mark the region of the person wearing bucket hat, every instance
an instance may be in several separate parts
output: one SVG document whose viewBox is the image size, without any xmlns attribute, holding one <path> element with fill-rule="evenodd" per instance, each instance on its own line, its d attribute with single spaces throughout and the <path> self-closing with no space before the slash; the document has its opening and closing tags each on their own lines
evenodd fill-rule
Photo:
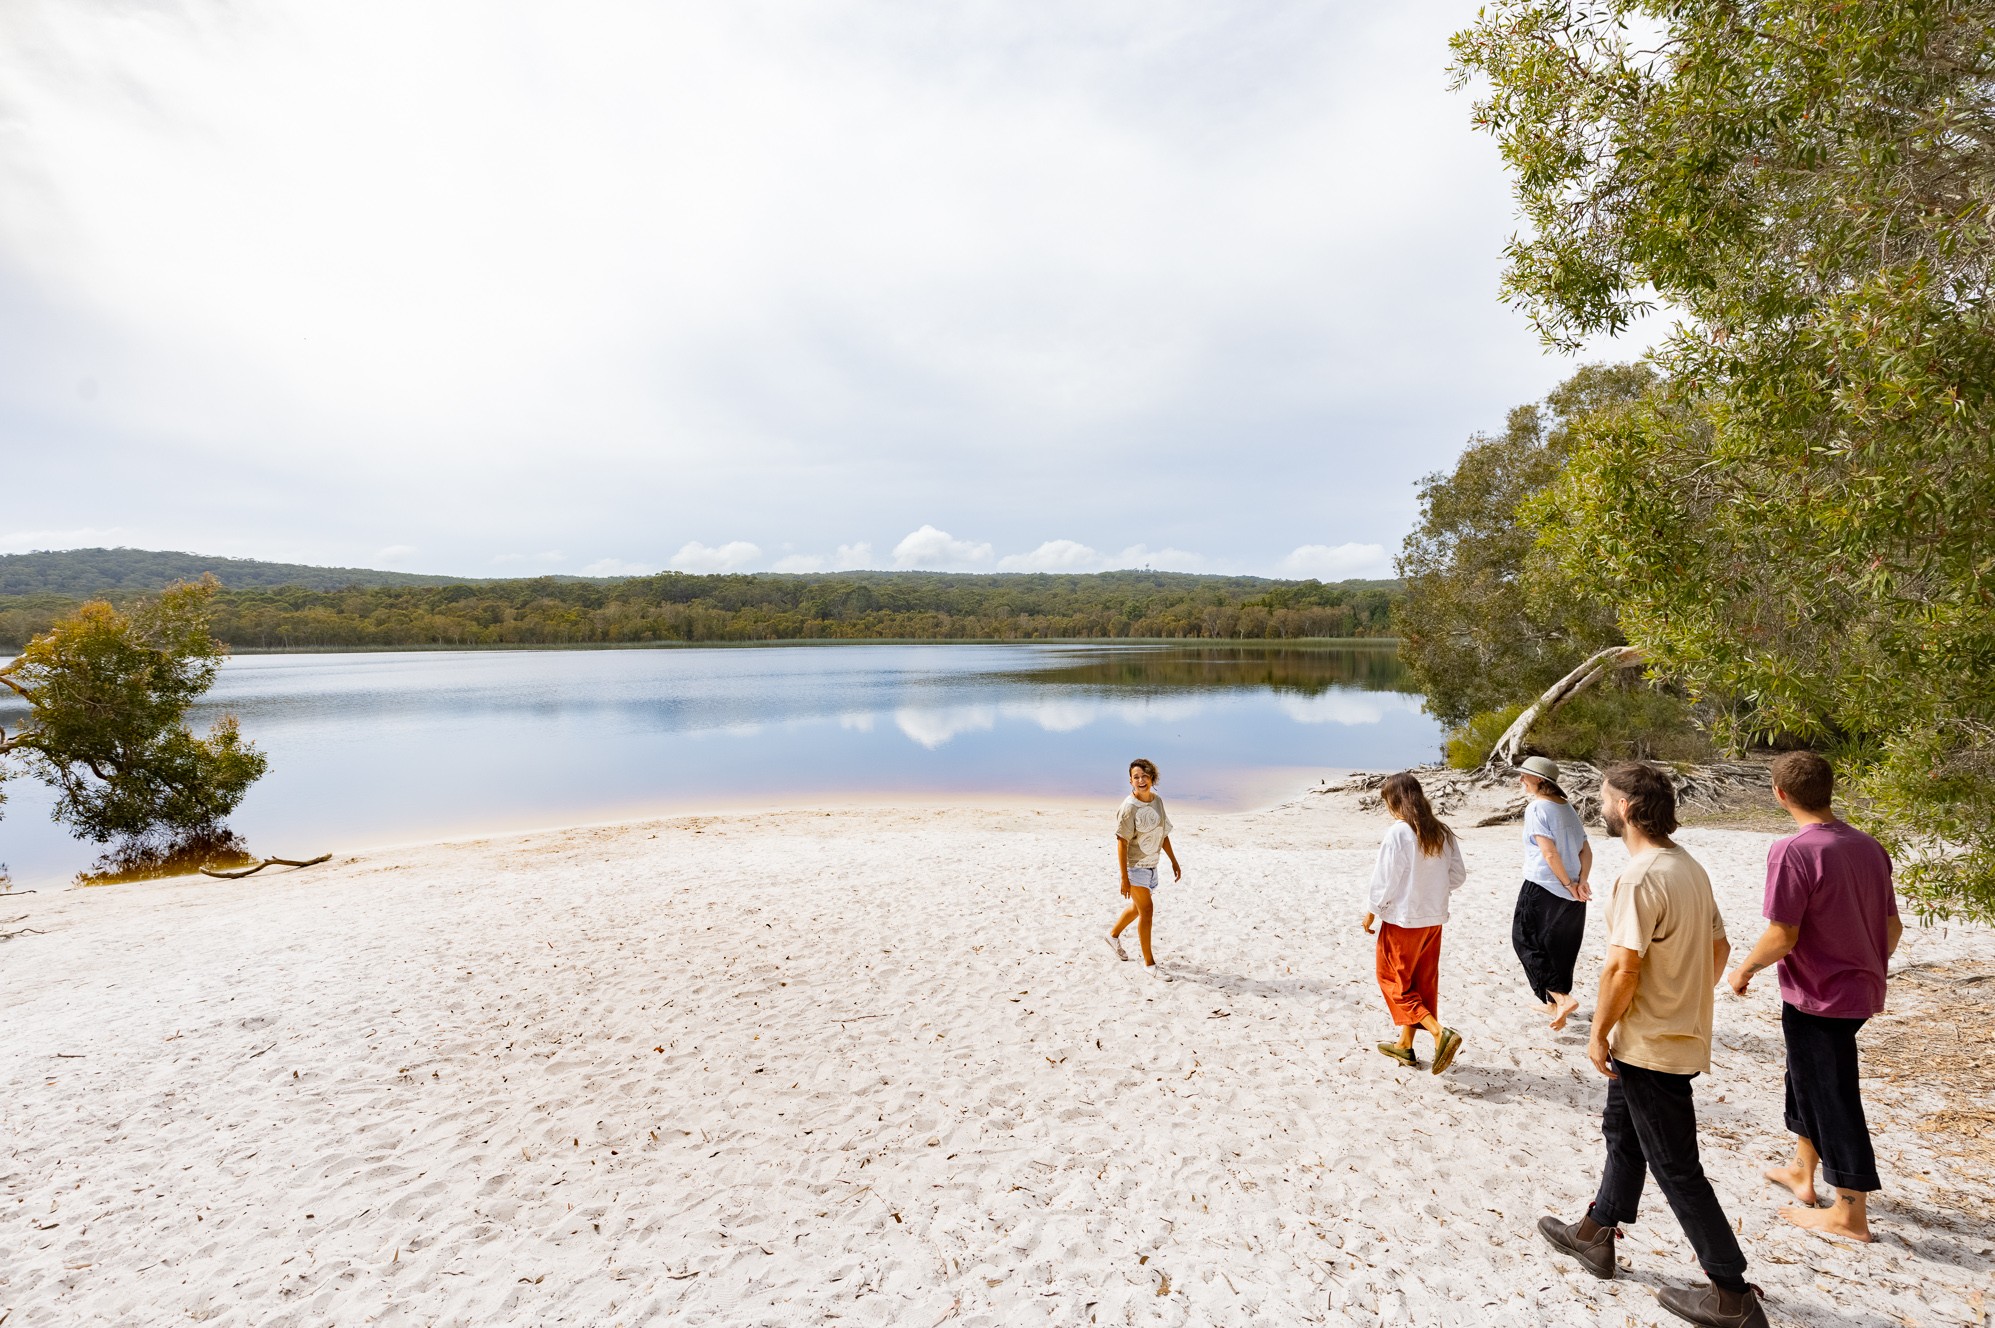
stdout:
<svg viewBox="0 0 1995 1328">
<path fill-rule="evenodd" d="M 1557 763 L 1541 755 L 1526 758 L 1516 767 L 1520 782 L 1529 796 L 1523 819 L 1524 880 L 1513 915 L 1512 943 L 1534 995 L 1552 1017 L 1550 1027 L 1559 1031 L 1580 1002 L 1573 996 L 1574 970 L 1584 934 L 1593 854 L 1583 825 L 1559 784 L 1560 770 Z"/>
</svg>

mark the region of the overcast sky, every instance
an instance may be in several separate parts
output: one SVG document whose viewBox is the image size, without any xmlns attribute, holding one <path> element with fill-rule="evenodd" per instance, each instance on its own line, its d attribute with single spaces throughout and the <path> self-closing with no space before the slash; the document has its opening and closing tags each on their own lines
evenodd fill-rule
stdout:
<svg viewBox="0 0 1995 1328">
<path fill-rule="evenodd" d="M 0 552 L 108 544 L 471 575 L 902 566 L 1002 570 L 1132 566 L 1328 577 L 1382 574 L 1411 520 L 1416 479 L 1569 371 L 1495 295 L 1513 212 L 1492 142 L 1469 128 L 1469 97 L 1446 90 L 1447 33 L 1472 19 L 1476 0 L 1414 4 L 1101 2 L 879 3 L 161 3 L 17 0 L 0 6 L 0 414 L 8 492 Z"/>
</svg>

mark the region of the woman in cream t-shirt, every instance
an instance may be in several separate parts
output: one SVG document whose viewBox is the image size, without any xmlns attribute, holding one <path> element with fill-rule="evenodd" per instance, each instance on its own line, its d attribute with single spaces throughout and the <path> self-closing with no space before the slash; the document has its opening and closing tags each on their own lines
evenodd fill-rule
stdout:
<svg viewBox="0 0 1995 1328">
<path fill-rule="evenodd" d="M 1120 961 L 1128 958 L 1119 938 L 1122 932 L 1134 921 L 1147 976 L 1163 977 L 1152 952 L 1153 891 L 1159 883 L 1157 866 L 1160 853 L 1170 858 L 1174 881 L 1183 877 L 1169 837 L 1172 826 L 1161 797 L 1154 790 L 1159 778 L 1156 764 L 1142 757 L 1131 761 L 1128 772 L 1131 791 L 1118 810 L 1116 828 L 1120 894 L 1130 902 L 1106 936 L 1107 943 Z"/>
</svg>

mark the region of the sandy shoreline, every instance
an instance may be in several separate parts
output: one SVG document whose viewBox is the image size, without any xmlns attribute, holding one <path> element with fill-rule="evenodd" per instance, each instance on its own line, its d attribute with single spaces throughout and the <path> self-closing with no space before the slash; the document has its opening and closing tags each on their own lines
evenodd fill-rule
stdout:
<svg viewBox="0 0 1995 1328">
<path fill-rule="evenodd" d="M 1188 878 L 1160 898 L 1159 951 L 1181 980 L 1151 985 L 1096 939 L 1114 903 L 1108 798 L 1101 806 L 834 807 L 575 828 L 365 852 L 295 875 L 0 897 L 0 916 L 41 931 L 0 945 L 0 1077 L 7 1103 L 0 1167 L 0 1323 L 819 1323 L 1664 1323 L 1651 1288 L 1696 1276 L 1685 1243 L 1653 1190 L 1624 1250 L 1633 1269 L 1604 1284 L 1549 1256 L 1530 1227 L 1541 1212 L 1576 1213 L 1597 1178 L 1599 1081 L 1583 1057 L 1584 1027 L 1551 1035 L 1529 1005 L 1507 943 L 1518 852 L 1514 825 L 1463 831 L 1470 871 L 1443 954 L 1443 1016 L 1468 1036 L 1449 1076 L 1406 1075 L 1370 1049 L 1387 1031 L 1356 914 L 1382 820 L 1334 794 L 1243 814 L 1173 808 Z M 1720 1000 L 1718 1061 L 1699 1089 L 1709 1168 L 1778 1323 L 1979 1325 L 1991 1287 L 1995 1177 L 1955 1175 L 1937 1137 L 1915 1126 L 1943 1100 L 1938 1087 L 1905 1081 L 1872 1094 L 1885 1189 L 1873 1206 L 1878 1246 L 1838 1247 L 1785 1227 L 1757 1170 L 1782 1151 L 1777 998 L 1769 985 L 1745 1002 Z M 1735 941 L 1755 934 L 1765 832 L 1692 829 L 1683 839 L 1710 867 Z M 1995 960 L 1984 929 L 1911 929 L 1900 965 Z M 1604 872 L 1621 861 L 1619 846 L 1595 841 Z M 1585 958 L 1600 954 L 1596 908 Z"/>
</svg>

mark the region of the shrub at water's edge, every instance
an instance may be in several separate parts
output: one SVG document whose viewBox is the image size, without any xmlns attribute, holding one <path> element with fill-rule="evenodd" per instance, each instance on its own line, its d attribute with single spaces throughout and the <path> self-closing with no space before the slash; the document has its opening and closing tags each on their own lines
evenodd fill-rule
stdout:
<svg viewBox="0 0 1995 1328">
<path fill-rule="evenodd" d="M 48 784 L 56 793 L 55 818 L 87 841 L 115 845 L 103 865 L 106 870 L 158 868 L 213 852 L 225 857 L 242 849 L 224 823 L 267 766 L 267 758 L 242 738 L 233 716 L 222 716 L 203 737 L 186 724 L 187 711 L 212 685 L 227 649 L 208 632 L 208 609 L 219 587 L 209 581 L 179 585 L 121 611 L 102 601 L 85 604 L 30 641 L 19 656 L 0 670 L 0 682 L 27 706 L 27 718 L 12 732 L 0 732 L 0 779 L 24 773 Z"/>
</svg>

